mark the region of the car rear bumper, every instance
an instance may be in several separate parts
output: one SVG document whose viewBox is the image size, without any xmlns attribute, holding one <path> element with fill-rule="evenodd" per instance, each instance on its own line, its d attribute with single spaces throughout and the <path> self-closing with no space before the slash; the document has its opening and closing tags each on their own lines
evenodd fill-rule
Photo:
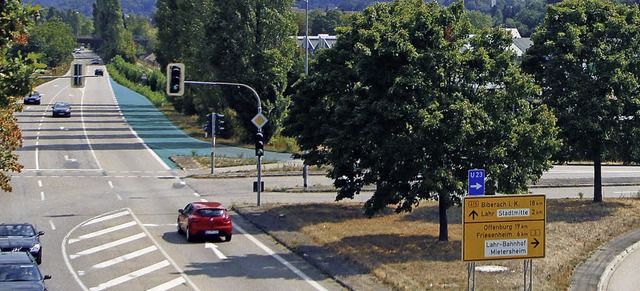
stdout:
<svg viewBox="0 0 640 291">
<path fill-rule="evenodd" d="M 228 227 L 221 227 L 202 229 L 192 229 L 190 230 L 193 235 L 204 236 L 223 236 L 231 234 L 233 231 L 232 225 Z"/>
</svg>

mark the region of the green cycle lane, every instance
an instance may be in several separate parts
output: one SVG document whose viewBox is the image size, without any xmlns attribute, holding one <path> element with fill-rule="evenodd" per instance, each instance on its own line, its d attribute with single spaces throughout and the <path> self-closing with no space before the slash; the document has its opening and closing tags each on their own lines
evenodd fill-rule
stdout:
<svg viewBox="0 0 640 291">
<path fill-rule="evenodd" d="M 210 156 L 212 148 L 211 142 L 207 142 L 196 139 L 189 136 L 177 127 L 144 96 L 117 83 L 110 78 L 111 85 L 122 114 L 133 129 L 146 145 L 154 151 L 166 164 L 172 168 L 176 168 L 176 165 L 168 158 L 172 156 L 189 156 L 193 155 L 204 156 Z M 255 158 L 255 153 L 254 149 L 234 147 L 220 144 L 216 144 L 216 156 L 235 158 Z M 292 160 L 291 154 L 266 151 L 262 159 L 280 161 L 287 161 Z"/>
</svg>

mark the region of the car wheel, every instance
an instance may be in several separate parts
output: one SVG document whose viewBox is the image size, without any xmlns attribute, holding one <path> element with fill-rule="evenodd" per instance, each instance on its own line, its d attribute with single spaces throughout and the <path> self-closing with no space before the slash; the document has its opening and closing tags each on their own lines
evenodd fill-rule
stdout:
<svg viewBox="0 0 640 291">
<path fill-rule="evenodd" d="M 229 235 L 225 235 L 225 241 L 227 242 L 231 241 L 232 237 L 232 234 L 227 234 Z"/>
<path fill-rule="evenodd" d="M 179 221 L 177 221 L 177 232 L 180 234 L 184 234 L 185 232 L 181 229 Z"/>
<path fill-rule="evenodd" d="M 39 252 L 37 256 L 35 258 L 36 263 L 39 265 L 42 263 L 42 252 Z"/>
<path fill-rule="evenodd" d="M 186 239 L 188 242 L 192 242 L 193 241 L 193 237 L 190 232 L 189 226 L 188 224 L 185 230 L 185 233 Z"/>
</svg>

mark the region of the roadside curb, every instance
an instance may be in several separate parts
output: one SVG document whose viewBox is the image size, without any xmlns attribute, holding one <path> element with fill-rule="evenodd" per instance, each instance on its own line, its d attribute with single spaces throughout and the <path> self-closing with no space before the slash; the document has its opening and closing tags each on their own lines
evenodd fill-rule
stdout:
<svg viewBox="0 0 640 291">
<path fill-rule="evenodd" d="M 631 251 L 640 247 L 640 229 L 636 229 L 619 236 L 608 242 L 599 248 L 584 262 L 576 267 L 573 273 L 571 283 L 569 290 L 573 291 L 590 290 L 605 290 L 603 284 L 607 283 L 613 271 L 616 267 Z"/>
<path fill-rule="evenodd" d="M 283 224 L 283 220 L 280 220 L 272 215 L 265 214 L 265 212 L 257 206 L 247 206 L 243 205 L 234 207 L 234 211 L 273 239 L 317 268 L 330 277 L 343 287 L 349 290 L 378 291 L 388 291 L 392 290 L 374 276 L 370 274 L 371 272 L 350 262 L 344 257 L 321 246 L 314 244 L 312 240 L 289 225 Z"/>
</svg>

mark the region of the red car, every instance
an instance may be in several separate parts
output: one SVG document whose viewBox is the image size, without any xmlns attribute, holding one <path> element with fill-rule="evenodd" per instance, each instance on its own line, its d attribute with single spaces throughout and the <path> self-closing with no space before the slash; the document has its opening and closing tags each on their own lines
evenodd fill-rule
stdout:
<svg viewBox="0 0 640 291">
<path fill-rule="evenodd" d="M 188 204 L 182 209 L 178 209 L 177 228 L 178 233 L 185 234 L 187 241 L 193 241 L 196 236 L 213 236 L 224 237 L 226 241 L 231 241 L 233 229 L 231 217 L 227 214 L 227 210 L 220 202 L 193 202 Z"/>
</svg>

